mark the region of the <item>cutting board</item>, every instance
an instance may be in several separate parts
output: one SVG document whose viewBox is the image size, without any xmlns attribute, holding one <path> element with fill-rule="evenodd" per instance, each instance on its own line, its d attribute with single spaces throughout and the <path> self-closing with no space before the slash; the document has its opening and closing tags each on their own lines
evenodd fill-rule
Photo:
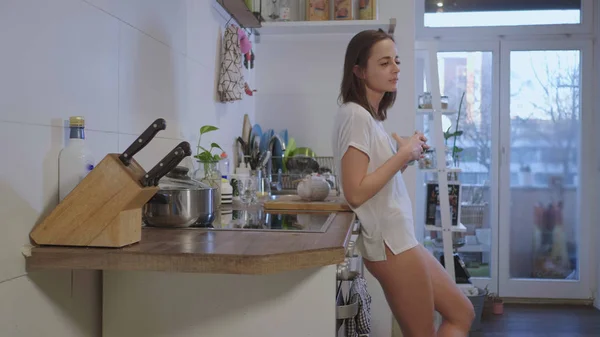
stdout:
<svg viewBox="0 0 600 337">
<path fill-rule="evenodd" d="M 350 212 L 352 211 L 349 206 L 342 197 L 332 196 L 329 197 L 323 201 L 308 201 L 302 200 L 298 195 L 291 195 L 287 196 L 282 196 L 275 200 L 271 200 L 264 203 L 264 210 L 300 210 L 321 211 L 344 212 Z"/>
</svg>

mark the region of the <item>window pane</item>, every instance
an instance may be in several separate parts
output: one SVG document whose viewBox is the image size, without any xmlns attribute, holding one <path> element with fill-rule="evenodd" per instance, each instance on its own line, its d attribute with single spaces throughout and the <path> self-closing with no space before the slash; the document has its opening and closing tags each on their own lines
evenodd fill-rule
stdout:
<svg viewBox="0 0 600 337">
<path fill-rule="evenodd" d="M 512 51 L 510 55 L 510 87 L 511 165 L 510 198 L 511 204 L 509 222 L 504 224 L 510 226 L 510 278 L 578 279 L 577 260 L 578 196 L 578 177 L 580 168 L 577 154 L 581 147 L 580 136 L 581 123 L 580 116 L 580 52 L 576 50 L 561 50 L 557 51 Z"/>
<path fill-rule="evenodd" d="M 482 0 L 478 1 L 468 0 L 425 0 L 425 12 L 424 23 L 425 27 L 472 27 L 495 26 L 541 25 L 564 24 L 581 24 L 581 0 L 556 0 L 550 1 L 528 0 Z"/>
</svg>

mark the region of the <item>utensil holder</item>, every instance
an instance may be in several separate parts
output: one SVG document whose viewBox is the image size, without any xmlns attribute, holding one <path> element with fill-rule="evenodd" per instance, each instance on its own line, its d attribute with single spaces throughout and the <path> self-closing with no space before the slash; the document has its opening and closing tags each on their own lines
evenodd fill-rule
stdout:
<svg viewBox="0 0 600 337">
<path fill-rule="evenodd" d="M 125 166 L 119 158 L 119 154 L 108 154 L 67 196 L 47 217 L 33 228 L 30 234 L 32 241 L 39 245 L 83 246 L 96 247 L 121 247 L 141 241 L 142 217 L 142 207 L 158 190 L 157 186 L 143 187 L 139 181 L 147 172 L 132 158 L 129 165 Z"/>
</svg>

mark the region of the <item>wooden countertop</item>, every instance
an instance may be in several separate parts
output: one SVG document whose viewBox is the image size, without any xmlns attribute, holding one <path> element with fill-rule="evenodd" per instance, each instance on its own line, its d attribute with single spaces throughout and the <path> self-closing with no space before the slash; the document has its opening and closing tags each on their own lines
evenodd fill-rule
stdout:
<svg viewBox="0 0 600 337">
<path fill-rule="evenodd" d="M 241 274 L 269 274 L 293 270 L 330 265 L 344 262 L 345 250 L 351 235 L 355 216 L 353 212 L 338 212 L 325 233 L 264 232 L 254 231 L 225 231 L 201 229 L 171 229 L 143 228 L 141 242 L 122 248 L 94 248 L 43 246 L 34 246 L 26 258 L 27 271 L 54 269 L 131 270 L 178 272 Z"/>
</svg>

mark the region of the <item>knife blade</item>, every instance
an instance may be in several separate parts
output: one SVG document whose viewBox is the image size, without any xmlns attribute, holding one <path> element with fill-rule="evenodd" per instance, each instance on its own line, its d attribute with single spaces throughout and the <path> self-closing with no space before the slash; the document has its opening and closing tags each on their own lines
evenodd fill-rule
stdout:
<svg viewBox="0 0 600 337">
<path fill-rule="evenodd" d="M 140 183 L 145 187 L 152 186 L 156 186 L 161 178 L 172 169 L 178 165 L 184 158 L 191 155 L 191 148 L 189 143 L 184 141 L 179 144 L 172 150 L 148 172 L 141 178 Z"/>
<path fill-rule="evenodd" d="M 138 153 L 141 150 L 155 137 L 158 132 L 166 129 L 166 122 L 163 118 L 159 118 L 154 121 L 135 141 L 118 157 L 125 166 L 129 166 L 134 155 Z"/>
</svg>

